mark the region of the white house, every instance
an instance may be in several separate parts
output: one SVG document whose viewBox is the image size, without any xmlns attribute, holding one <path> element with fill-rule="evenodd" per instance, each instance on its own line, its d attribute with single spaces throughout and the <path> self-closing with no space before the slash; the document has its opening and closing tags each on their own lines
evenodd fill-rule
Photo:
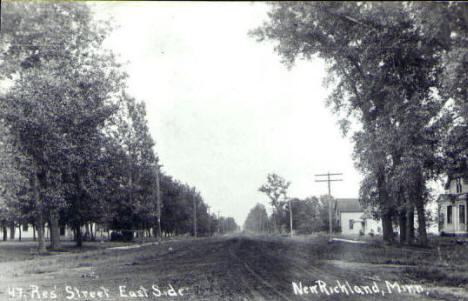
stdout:
<svg viewBox="0 0 468 301">
<path fill-rule="evenodd" d="M 336 199 L 335 204 L 335 210 L 336 214 L 342 234 L 349 235 L 353 235 L 366 234 L 364 235 L 374 234 L 376 235 L 381 234 L 382 230 L 381 220 L 375 220 L 371 218 L 367 217 L 358 199 L 350 199 Z"/>
<path fill-rule="evenodd" d="M 11 228 L 8 228 L 8 234 L 11 240 L 11 235 L 14 230 L 14 238 L 17 239 L 28 240 L 37 237 L 37 230 L 30 224 L 24 224 L 22 225 L 16 226 L 13 231 Z M 73 238 L 73 234 L 71 230 L 69 228 L 65 227 L 60 227 L 60 233 L 61 239 L 68 238 L 70 237 Z M 48 239 L 50 238 L 49 228 L 46 223 L 44 230 L 44 234 L 47 240 Z"/>
<path fill-rule="evenodd" d="M 14 239 L 29 240 L 37 238 L 37 230 L 30 224 L 24 224 L 14 228 Z M 104 239 L 109 239 L 109 233 L 103 230 L 103 227 L 97 224 L 93 223 L 90 228 L 87 229 L 86 226 L 82 226 L 82 235 L 84 235 L 89 231 L 93 231 L 94 238 L 99 240 Z M 73 230 L 67 226 L 60 226 L 60 236 L 61 240 L 73 240 L 74 236 Z M 48 240 L 50 239 L 50 229 L 47 224 L 45 224 L 44 231 L 45 239 Z M 11 236 L 12 229 L 8 228 L 8 232 L 7 233 L 10 240 Z"/>
<path fill-rule="evenodd" d="M 439 209 L 439 231 L 441 235 L 468 235 L 467 222 L 467 215 L 468 183 L 468 170 L 466 169 L 461 172 L 454 172 L 448 175 L 448 179 L 445 186 L 445 193 L 440 195 L 438 199 Z"/>
</svg>

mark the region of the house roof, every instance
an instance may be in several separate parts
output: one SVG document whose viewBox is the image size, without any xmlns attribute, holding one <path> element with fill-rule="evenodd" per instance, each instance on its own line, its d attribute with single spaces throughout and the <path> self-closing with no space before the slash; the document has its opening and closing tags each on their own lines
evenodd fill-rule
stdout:
<svg viewBox="0 0 468 301">
<path fill-rule="evenodd" d="M 445 189 L 449 189 L 450 187 L 450 183 L 453 179 L 460 178 L 464 179 L 464 181 L 468 181 L 468 170 L 466 170 L 462 172 L 452 172 L 448 174 L 447 180 L 444 187 Z"/>
<path fill-rule="evenodd" d="M 336 199 L 336 204 L 335 204 L 337 212 L 362 212 L 364 211 L 362 207 L 359 202 L 359 199 L 351 198 L 346 198 L 344 199 Z"/>
<path fill-rule="evenodd" d="M 468 193 L 463 193 L 459 194 L 440 194 L 437 200 L 437 202 L 451 202 L 467 200 L 468 198 Z"/>
<path fill-rule="evenodd" d="M 458 178 L 462 178 L 465 180 L 463 181 L 468 181 L 468 168 L 466 160 L 462 160 L 462 162 L 457 167 L 452 169 L 448 171 L 447 176 L 447 180 L 445 184 L 445 189 L 449 189 L 451 180 L 454 179 Z"/>
</svg>

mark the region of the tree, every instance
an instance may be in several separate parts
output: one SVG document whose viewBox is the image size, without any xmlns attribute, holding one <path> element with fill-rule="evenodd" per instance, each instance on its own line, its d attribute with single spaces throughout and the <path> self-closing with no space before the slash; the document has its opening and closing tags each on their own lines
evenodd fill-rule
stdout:
<svg viewBox="0 0 468 301">
<path fill-rule="evenodd" d="M 239 228 L 234 219 L 235 218 L 229 217 L 223 217 L 223 216 L 219 218 L 220 233 L 224 234 L 233 232 L 238 231 Z"/>
<path fill-rule="evenodd" d="M 329 225 L 330 225 L 329 221 L 330 219 L 329 210 L 330 204 L 332 207 L 332 212 L 335 212 L 336 201 L 332 197 L 328 195 L 325 195 L 320 197 L 319 215 L 320 225 L 319 231 L 329 231 Z M 334 214 L 332 214 L 332 231 L 335 232 L 339 232 L 340 230 L 338 217 Z"/>
<path fill-rule="evenodd" d="M 262 185 L 259 189 L 259 191 L 265 193 L 268 197 L 270 199 L 270 203 L 273 208 L 273 213 L 272 213 L 275 227 L 281 234 L 281 228 L 280 221 L 282 214 L 282 210 L 283 206 L 286 201 L 287 197 L 287 190 L 291 182 L 286 182 L 286 180 L 280 176 L 274 173 L 267 174 L 267 183 Z"/>
<path fill-rule="evenodd" d="M 25 196 L 28 186 L 28 179 L 25 177 L 20 168 L 26 165 L 26 158 L 17 150 L 15 143 L 15 138 L 10 134 L 6 125 L 0 119 L 0 223 L 3 230 L 3 240 L 7 240 L 7 227 L 23 222 L 25 218 L 22 213 L 27 209 L 27 196 Z M 10 233 L 11 239 L 15 238 Z"/>
<path fill-rule="evenodd" d="M 66 207 L 65 196 L 69 190 L 64 179 L 75 171 L 82 173 L 77 181 L 77 185 L 84 185 L 83 179 L 91 172 L 87 162 L 95 150 L 96 140 L 105 121 L 115 109 L 111 99 L 121 87 L 124 76 L 120 71 L 111 53 L 103 52 L 100 46 L 108 31 L 109 27 L 99 26 L 92 21 L 90 10 L 86 5 L 77 3 L 29 3 L 10 2 L 2 4 L 2 31 L 1 48 L 5 50 L 1 54 L 2 69 L 0 79 L 10 78 L 12 85 L 1 103 L 2 118 L 7 125 L 12 135 L 16 137 L 21 151 L 30 162 L 29 180 L 34 202 L 33 208 L 38 235 L 40 252 L 44 252 L 44 224 L 49 218 L 51 228 L 52 248 L 59 248 L 58 215 L 59 210 Z"/>
<path fill-rule="evenodd" d="M 299 199 L 295 199 L 291 200 L 293 216 L 294 216 L 293 225 L 293 229 L 299 234 L 309 234 L 315 232 L 322 231 L 326 231 L 328 228 L 328 202 L 323 203 L 316 197 L 309 197 L 303 200 Z"/>
<path fill-rule="evenodd" d="M 248 231 L 259 233 L 269 232 L 268 231 L 268 215 L 264 205 L 260 204 L 256 204 L 250 211 L 244 223 L 244 229 Z"/>
<path fill-rule="evenodd" d="M 374 180 L 375 187 L 383 225 L 384 240 L 389 241 L 393 239 L 392 219 L 403 202 L 411 200 L 421 216 L 419 232 L 422 245 L 427 241 L 424 224 L 424 189 L 426 182 L 439 172 L 435 157 L 430 153 L 439 147 L 430 135 L 438 132 L 443 124 L 438 117 L 445 101 L 432 92 L 439 85 L 441 47 L 417 27 L 405 3 L 320 3 L 273 3 L 269 22 L 251 33 L 260 40 L 267 39 L 278 42 L 275 49 L 290 68 L 298 58 L 311 59 L 317 56 L 326 61 L 329 76 L 328 83 L 333 89 L 327 102 L 335 112 L 342 117 L 341 123 L 344 133 L 348 130 L 351 116 L 360 122 L 361 129 L 355 133 L 355 156 L 359 169 Z M 411 182 L 412 189 L 403 186 L 402 177 L 391 175 L 397 171 L 408 176 L 409 172 L 402 172 L 405 166 L 411 166 L 411 176 L 405 178 L 405 182 Z M 403 162 L 411 157 L 414 163 L 407 165 Z M 418 123 L 418 127 L 411 124 L 415 118 Z M 411 190 L 413 195 L 403 199 Z"/>
<path fill-rule="evenodd" d="M 443 75 L 441 78 L 441 88 L 439 92 L 446 98 L 452 98 L 456 106 L 454 111 L 459 117 L 463 116 L 466 121 L 468 114 L 467 105 L 468 93 L 466 89 L 468 82 L 468 76 L 466 70 L 466 65 L 468 61 L 468 7 L 463 3 L 454 2 L 440 3 L 429 5 L 415 2 L 409 4 L 408 8 L 413 15 L 416 25 L 420 28 L 424 35 L 429 37 L 438 45 L 443 49 L 441 65 L 443 66 Z"/>
<path fill-rule="evenodd" d="M 115 127 L 109 127 L 106 133 L 110 139 L 114 141 L 113 146 L 117 151 L 121 163 L 119 188 L 120 194 L 110 205 L 115 213 L 111 227 L 114 229 L 127 231 L 141 229 L 147 229 L 151 226 L 157 226 L 156 218 L 157 204 L 157 185 L 158 159 L 153 149 L 154 142 L 149 132 L 146 117 L 146 111 L 144 103 L 138 103 L 135 99 L 124 93 L 121 95 L 119 103 L 119 111 L 113 117 L 110 123 Z"/>
<path fill-rule="evenodd" d="M 449 176 L 461 168 L 468 157 L 468 137 L 467 132 L 468 126 L 467 122 L 468 118 L 468 92 L 466 88 L 468 84 L 467 66 L 468 60 L 468 7 L 463 3 L 437 3 L 437 5 L 422 5 L 419 3 L 411 3 L 410 8 L 415 20 L 425 35 L 432 38 L 443 50 L 441 64 L 443 68 L 443 73 L 441 77 L 441 86 L 438 92 L 443 98 L 453 100 L 452 104 L 447 109 L 451 121 L 450 128 L 444 138 L 443 149 L 445 171 Z"/>
</svg>

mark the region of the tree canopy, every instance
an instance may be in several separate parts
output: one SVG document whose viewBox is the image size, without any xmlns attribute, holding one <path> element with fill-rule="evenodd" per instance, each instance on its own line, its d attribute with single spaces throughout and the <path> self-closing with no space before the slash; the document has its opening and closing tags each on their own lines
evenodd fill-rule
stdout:
<svg viewBox="0 0 468 301">
<path fill-rule="evenodd" d="M 192 207 L 190 202 L 196 197 L 198 204 L 199 229 L 204 236 L 213 234 L 209 226 L 218 219 L 207 213 L 207 206 L 198 192 L 164 174 L 147 123 L 145 105 L 126 93 L 126 75 L 112 51 L 104 49 L 102 44 L 112 29 L 112 24 L 94 20 L 88 4 L 73 2 L 2 2 L 2 33 L 0 41 L 0 84 L 3 88 L 0 97 L 0 122 L 2 126 L 0 196 L 0 223 L 3 228 L 32 222 L 37 228 L 40 253 L 45 251 L 44 225 L 51 228 L 51 248 L 60 248 L 59 225 L 73 227 L 78 245 L 82 242 L 82 227 L 91 223 L 116 231 L 149 230 L 161 226 L 155 233 L 170 235 L 191 232 Z"/>
<path fill-rule="evenodd" d="M 284 64 L 290 69 L 298 59 L 311 60 L 317 57 L 327 62 L 328 85 L 331 90 L 327 103 L 339 118 L 345 134 L 353 121 L 359 125 L 352 135 L 355 147 L 354 154 L 356 165 L 366 178 L 361 186 L 361 200 L 379 208 L 379 216 L 383 219 L 384 239 L 389 241 L 393 239 L 392 219 L 400 217 L 400 238 L 412 240 L 411 234 L 413 213 L 416 207 L 419 225 L 418 238 L 421 244 L 426 244 L 425 216 L 424 205 L 427 200 L 427 182 L 437 178 L 448 168 L 444 156 L 444 140 L 453 122 L 453 111 L 447 110 L 447 103 L 450 98 L 457 99 L 457 103 L 466 103 L 466 87 L 462 86 L 467 73 L 460 55 L 466 52 L 466 21 L 466 6 L 446 4 L 421 5 L 409 3 L 364 3 L 340 2 L 290 3 L 271 3 L 268 21 L 262 26 L 252 31 L 251 35 L 261 41 L 267 39 L 275 42 L 275 50 L 281 57 Z M 450 16 L 454 18 L 446 25 L 438 21 L 434 32 L 430 23 L 440 19 L 447 20 Z M 408 227 L 409 235 L 402 235 Z M 448 64 L 450 56 L 454 61 Z M 450 78 L 446 74 L 450 68 Z"/>
</svg>

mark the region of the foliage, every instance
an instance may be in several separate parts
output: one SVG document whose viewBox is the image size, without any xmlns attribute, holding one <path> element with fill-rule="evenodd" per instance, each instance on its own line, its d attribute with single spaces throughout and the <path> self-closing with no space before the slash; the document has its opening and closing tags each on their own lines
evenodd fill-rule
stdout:
<svg viewBox="0 0 468 301">
<path fill-rule="evenodd" d="M 268 215 L 264 205 L 260 204 L 256 204 L 250 211 L 244 223 L 244 225 L 243 229 L 248 231 L 260 233 L 265 232 L 269 232 L 269 230 Z"/>
<path fill-rule="evenodd" d="M 270 203 L 273 208 L 273 218 L 274 222 L 280 233 L 281 231 L 280 221 L 283 215 L 283 208 L 284 204 L 287 200 L 287 190 L 291 182 L 286 182 L 286 180 L 280 176 L 274 173 L 267 174 L 267 183 L 262 185 L 258 190 L 266 194 L 270 200 Z"/>
<path fill-rule="evenodd" d="M 115 108 L 112 103 L 112 96 L 120 89 L 124 76 L 119 70 L 111 54 L 101 51 L 100 46 L 107 31 L 104 27 L 94 27 L 90 20 L 90 11 L 86 5 L 49 3 L 4 3 L 5 34 L 2 33 L 2 46 L 5 50 L 2 54 L 3 70 L 2 77 L 12 79 L 12 85 L 2 100 L 2 118 L 18 144 L 21 152 L 30 161 L 28 175 L 34 191 L 34 212 L 37 225 L 41 229 L 45 220 L 50 216 L 52 224 L 57 227 L 57 211 L 68 206 L 66 200 L 72 189 L 66 179 L 79 175 L 75 184 L 81 186 L 75 199 L 82 200 L 80 190 L 86 190 L 86 180 L 91 172 L 88 160 L 98 151 L 100 130 Z M 53 234 L 53 244 L 58 242 Z M 33 26 L 33 24 L 46 24 L 43 26 Z M 57 228 L 50 229 L 57 234 Z M 41 243 L 43 238 L 40 233 Z"/>
<path fill-rule="evenodd" d="M 361 198 L 380 208 L 380 214 L 384 221 L 384 239 L 392 240 L 392 219 L 394 215 L 404 215 L 408 207 L 415 206 L 423 218 L 427 181 L 438 178 L 444 169 L 444 159 L 441 155 L 442 141 L 451 120 L 451 115 L 445 108 L 447 98 L 441 97 L 442 85 L 441 75 L 444 69 L 444 44 L 439 42 L 442 30 L 434 34 L 421 25 L 424 21 L 415 17 L 414 5 L 405 3 L 354 3 L 350 2 L 330 3 L 323 2 L 313 3 L 272 3 L 269 15 L 269 21 L 250 33 L 260 40 L 268 39 L 276 42 L 275 49 L 287 66 L 291 68 L 297 59 L 310 60 L 317 56 L 326 61 L 329 78 L 327 82 L 332 91 L 328 99 L 328 105 L 341 117 L 345 132 L 351 120 L 360 122 L 360 126 L 353 136 L 355 147 L 354 157 L 357 166 L 365 176 L 361 191 Z M 423 219 L 419 223 L 421 244 L 427 241 Z M 437 12 L 436 4 L 425 5 L 427 14 Z M 464 8 L 452 6 L 453 13 Z M 467 72 L 456 71 L 463 78 Z M 442 5 L 450 10 L 451 5 Z"/>
<path fill-rule="evenodd" d="M 78 244 L 81 245 L 81 227 L 86 224 L 97 223 L 118 231 L 129 231 L 155 228 L 158 212 L 157 202 L 158 188 L 157 175 L 161 174 L 160 185 L 162 204 L 161 224 L 166 235 L 192 232 L 193 202 L 197 204 L 197 215 L 200 234 L 212 235 L 211 224 L 215 224 L 215 218 L 207 213 L 208 208 L 197 189 L 182 184 L 161 172 L 161 167 L 147 123 L 145 106 L 126 93 L 126 75 L 112 53 L 101 46 L 112 28 L 109 23 L 95 21 L 87 4 L 59 2 L 2 2 L 2 35 L 0 41 L 0 85 L 3 89 L 0 98 L 0 116 L 1 132 L 0 223 L 34 222 L 39 230 L 39 247 L 45 251 L 43 225 L 47 223 L 52 231 L 58 227 L 59 216 L 61 223 L 73 227 Z M 226 218 L 227 229 L 237 226 L 233 219 Z M 53 245 L 57 237 L 52 236 Z"/>
</svg>

